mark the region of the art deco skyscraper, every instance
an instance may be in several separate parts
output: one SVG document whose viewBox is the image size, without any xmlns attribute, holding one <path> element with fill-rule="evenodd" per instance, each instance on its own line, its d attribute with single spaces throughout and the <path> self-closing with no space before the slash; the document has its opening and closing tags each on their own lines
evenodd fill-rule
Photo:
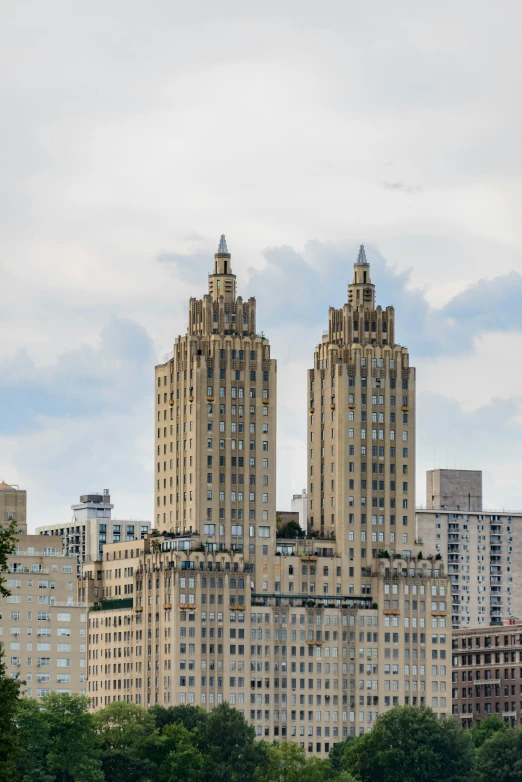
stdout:
<svg viewBox="0 0 522 782">
<path fill-rule="evenodd" d="M 370 594 L 372 565 L 380 551 L 399 552 L 408 556 L 414 542 L 415 436 L 415 370 L 409 366 L 408 350 L 395 342 L 395 315 L 393 306 L 383 309 L 375 304 L 375 292 L 365 251 L 362 245 L 354 269 L 353 283 L 348 286 L 348 301 L 341 309 L 329 308 L 329 330 L 315 350 L 314 368 L 309 371 L 308 469 L 309 475 L 309 533 L 336 539 L 336 550 L 349 564 L 345 588 L 348 594 Z"/>
<path fill-rule="evenodd" d="M 190 300 L 188 333 L 176 340 L 172 358 L 156 368 L 156 413 L 155 494 L 157 535 L 135 543 L 106 545 L 104 559 L 85 580 L 105 598 L 89 620 L 89 692 L 93 709 L 121 699 L 147 706 L 192 704 L 207 708 L 228 700 L 254 725 L 256 736 L 269 741 L 293 740 L 311 753 L 325 757 L 338 740 L 370 730 L 381 712 L 401 704 L 430 706 L 442 715 L 448 713 L 450 685 L 450 636 L 447 631 L 446 581 L 440 560 L 417 560 L 413 542 L 414 371 L 409 368 L 407 350 L 395 344 L 393 309 L 376 308 L 368 263 L 361 248 L 346 306 L 330 311 L 328 335 L 317 349 L 309 379 L 310 497 L 309 535 L 303 539 L 276 536 L 275 489 L 276 370 L 267 339 L 256 333 L 255 300 L 237 297 L 230 256 L 222 236 L 207 296 Z"/>
<path fill-rule="evenodd" d="M 269 341 L 256 331 L 256 302 L 254 298 L 244 300 L 236 293 L 236 277 L 232 271 L 231 256 L 222 235 L 214 263 L 214 271 L 209 276 L 209 292 L 202 299 L 190 298 L 189 319 L 187 334 L 176 339 L 172 359 L 156 367 L 156 472 L 155 477 L 156 527 L 163 531 L 198 532 L 212 550 L 235 550 L 244 553 L 247 561 L 255 552 L 254 537 L 268 536 L 268 525 L 275 523 L 276 362 L 270 358 Z"/>
</svg>

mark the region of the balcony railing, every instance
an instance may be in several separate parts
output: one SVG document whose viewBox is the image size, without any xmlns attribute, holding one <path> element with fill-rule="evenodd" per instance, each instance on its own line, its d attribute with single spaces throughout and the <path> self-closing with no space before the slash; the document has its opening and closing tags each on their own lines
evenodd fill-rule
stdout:
<svg viewBox="0 0 522 782">
<path fill-rule="evenodd" d="M 332 595 L 334 596 L 312 594 L 308 595 L 285 594 L 273 593 L 251 593 L 251 605 L 257 607 L 274 605 L 279 606 L 313 607 L 322 608 L 330 607 L 353 608 L 361 608 L 368 609 L 372 608 L 373 600 L 371 596 L 351 596 Z"/>
</svg>

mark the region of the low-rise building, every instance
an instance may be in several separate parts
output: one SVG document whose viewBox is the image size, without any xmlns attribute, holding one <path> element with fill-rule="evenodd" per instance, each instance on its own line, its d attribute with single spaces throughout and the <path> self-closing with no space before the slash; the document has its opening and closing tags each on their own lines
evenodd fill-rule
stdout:
<svg viewBox="0 0 522 782">
<path fill-rule="evenodd" d="M 85 694 L 87 674 L 87 606 L 77 600 L 76 557 L 65 554 L 50 541 L 38 535 L 27 535 L 26 514 L 26 492 L 12 487 L 8 488 L 18 493 L 14 503 L 15 513 L 14 518 L 19 524 L 20 533 L 15 550 L 8 558 L 8 571 L 5 575 L 6 586 L 10 593 L 7 597 L 0 597 L 0 640 L 2 644 L 7 676 L 26 682 L 22 692 L 28 697 L 40 697 L 54 691 L 75 694 Z"/>
<path fill-rule="evenodd" d="M 497 715 L 512 727 L 519 727 L 522 723 L 522 621 L 514 619 L 507 619 L 499 626 L 461 629 L 454 631 L 452 643 L 452 707 L 453 715 L 458 718 L 464 728 L 471 728 L 493 714 Z"/>
</svg>

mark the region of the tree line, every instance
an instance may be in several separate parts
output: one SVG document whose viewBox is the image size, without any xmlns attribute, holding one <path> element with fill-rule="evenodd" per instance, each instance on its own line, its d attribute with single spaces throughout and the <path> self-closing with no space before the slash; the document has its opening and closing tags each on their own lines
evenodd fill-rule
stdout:
<svg viewBox="0 0 522 782">
<path fill-rule="evenodd" d="M 326 760 L 312 757 L 295 742 L 270 743 L 255 740 L 255 730 L 237 710 L 224 703 L 209 712 L 194 706 L 184 705 L 168 708 L 157 706 L 149 710 L 127 702 L 114 702 L 95 713 L 89 713 L 87 697 L 53 693 L 39 701 L 19 697 L 19 684 L 5 677 L 0 669 L 0 781 L 21 782 L 522 782 L 522 729 L 511 729 L 495 715 L 465 733 L 452 718 L 441 721 L 430 709 L 398 707 L 382 715 L 369 733 L 337 743 Z"/>
</svg>

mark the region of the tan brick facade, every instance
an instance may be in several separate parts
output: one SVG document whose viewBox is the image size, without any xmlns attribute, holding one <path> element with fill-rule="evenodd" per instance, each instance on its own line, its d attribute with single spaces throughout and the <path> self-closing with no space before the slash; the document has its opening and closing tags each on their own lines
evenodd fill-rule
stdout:
<svg viewBox="0 0 522 782">
<path fill-rule="evenodd" d="M 49 541 L 38 535 L 28 535 L 26 521 L 26 491 L 10 487 L 0 491 L 0 501 L 3 491 L 10 496 L 4 507 L 14 509 L 14 517 L 21 531 L 15 551 L 8 559 L 8 571 L 5 575 L 9 596 L 0 598 L 0 640 L 4 648 L 4 659 L 7 675 L 25 682 L 22 692 L 28 697 L 40 697 L 53 691 L 85 695 L 87 687 L 87 603 L 77 602 L 76 558 L 62 555 L 61 547 L 57 549 L 54 541 Z"/>
<path fill-rule="evenodd" d="M 370 268 L 362 247 L 348 292 L 348 303 L 338 310 L 329 308 L 329 330 L 315 351 L 314 368 L 309 373 L 308 475 L 309 483 L 309 533 L 335 538 L 337 550 L 345 562 L 343 591 L 352 594 L 371 594 L 372 563 L 382 551 L 409 556 L 415 547 L 415 370 L 409 366 L 408 351 L 394 342 L 394 308 L 375 306 L 375 291 L 370 278 Z"/>
<path fill-rule="evenodd" d="M 336 741 L 369 730 L 380 713 L 398 704 L 430 705 L 440 714 L 450 713 L 450 637 L 447 625 L 446 580 L 441 561 L 417 560 L 414 539 L 414 370 L 409 367 L 407 350 L 394 344 L 393 310 L 375 308 L 368 265 L 359 259 L 348 304 L 337 314 L 330 310 L 330 338 L 317 349 L 312 372 L 309 429 L 319 450 L 311 459 L 309 537 L 300 541 L 277 538 L 275 502 L 276 369 L 266 337 L 256 332 L 254 299 L 238 299 L 224 239 L 217 254 L 207 297 L 190 302 L 188 334 L 176 340 L 172 359 L 156 368 L 155 513 L 157 532 L 148 537 L 132 560 L 126 544 L 108 545 L 81 588 L 107 601 L 89 615 L 89 690 L 93 709 L 119 699 L 147 706 L 193 704 L 209 708 L 225 700 L 236 706 L 255 727 L 257 736 L 268 740 L 293 739 L 312 753 L 324 755 Z M 323 496 L 335 519 L 320 512 Z"/>
</svg>

